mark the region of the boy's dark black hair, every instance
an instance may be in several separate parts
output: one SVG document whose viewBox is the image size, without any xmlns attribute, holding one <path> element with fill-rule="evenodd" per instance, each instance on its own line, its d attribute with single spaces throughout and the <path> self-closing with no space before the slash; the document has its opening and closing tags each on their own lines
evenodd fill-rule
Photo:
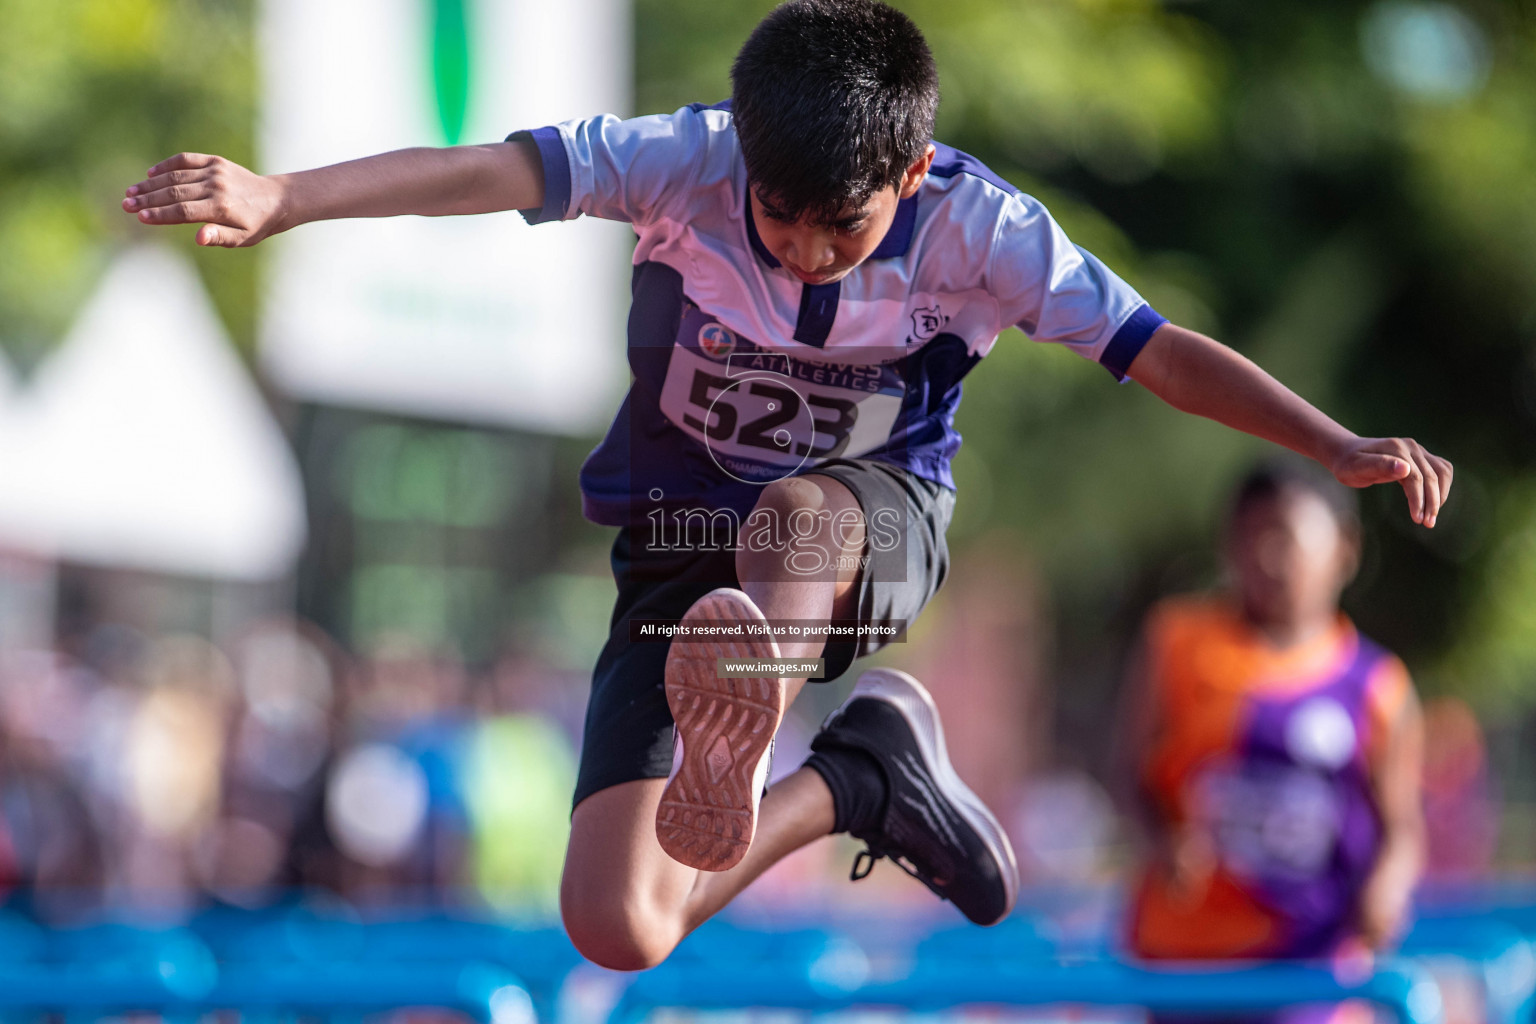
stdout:
<svg viewBox="0 0 1536 1024">
<path fill-rule="evenodd" d="M 1250 470 L 1234 491 L 1227 521 L 1232 522 L 1249 507 L 1261 501 L 1272 500 L 1285 493 L 1311 493 L 1324 502 L 1345 534 L 1357 534 L 1360 528 L 1358 499 L 1355 490 L 1344 485 L 1315 462 L 1296 456 L 1271 458 L 1258 464 Z"/>
<path fill-rule="evenodd" d="M 794 219 L 806 216 L 819 223 L 834 222 L 845 209 L 862 207 L 874 193 L 899 183 L 906 169 L 920 157 L 931 140 L 938 101 L 937 74 L 932 55 L 920 31 L 906 15 L 876 0 L 788 0 L 765 17 L 745 42 L 732 65 L 732 110 L 750 181 L 777 212 Z"/>
</svg>

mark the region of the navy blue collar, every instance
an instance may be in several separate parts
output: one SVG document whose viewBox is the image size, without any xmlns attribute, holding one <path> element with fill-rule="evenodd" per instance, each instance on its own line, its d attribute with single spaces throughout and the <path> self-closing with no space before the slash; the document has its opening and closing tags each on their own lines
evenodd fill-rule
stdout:
<svg viewBox="0 0 1536 1024">
<path fill-rule="evenodd" d="M 918 199 L 915 192 L 913 195 L 900 201 L 891 225 L 881 242 L 871 254 L 869 259 L 885 259 L 905 256 L 909 249 L 915 231 Z"/>
<path fill-rule="evenodd" d="M 886 234 L 868 259 L 881 259 L 901 257 L 907 254 L 915 231 L 917 208 L 917 194 L 900 201 L 893 220 Z M 771 269 L 779 269 L 781 264 L 766 247 L 760 238 L 752 211 L 749 185 L 744 200 L 744 215 L 749 242 L 754 252 Z"/>
</svg>

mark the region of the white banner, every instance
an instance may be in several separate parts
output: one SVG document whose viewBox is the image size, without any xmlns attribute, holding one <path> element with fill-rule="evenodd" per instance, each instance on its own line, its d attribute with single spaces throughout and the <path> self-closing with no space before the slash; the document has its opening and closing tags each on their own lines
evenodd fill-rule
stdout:
<svg viewBox="0 0 1536 1024">
<path fill-rule="evenodd" d="M 476 217 L 361 220 L 309 224 L 272 240 L 261 332 L 264 365 L 278 386 L 299 398 L 446 419 L 573 434 L 597 430 L 616 407 L 624 382 L 624 311 L 627 298 L 628 226 L 587 220 L 532 228 L 512 212 Z M 261 0 L 264 95 L 261 130 L 262 171 L 277 172 L 309 168 L 403 147 L 497 142 L 512 132 L 574 117 L 629 110 L 629 0 Z"/>
</svg>

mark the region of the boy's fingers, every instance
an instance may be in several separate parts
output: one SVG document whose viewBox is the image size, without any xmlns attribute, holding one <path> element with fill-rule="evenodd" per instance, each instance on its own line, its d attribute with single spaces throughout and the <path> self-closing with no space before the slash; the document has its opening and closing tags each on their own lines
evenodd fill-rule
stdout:
<svg viewBox="0 0 1536 1024">
<path fill-rule="evenodd" d="M 1452 477 L 1452 468 L 1450 462 L 1433 455 L 1417 442 L 1407 438 L 1389 438 L 1369 441 L 1364 449 L 1357 449 L 1348 459 L 1345 470 L 1338 475 L 1341 481 L 1355 487 L 1397 481 L 1402 485 L 1412 520 L 1432 529 L 1449 493 Z"/>
<path fill-rule="evenodd" d="M 1421 480 L 1424 499 L 1422 514 L 1422 524 L 1431 529 L 1435 524 L 1438 512 L 1443 502 L 1439 476 L 1430 462 L 1428 453 L 1419 446 L 1415 445 L 1416 466 Z"/>
<path fill-rule="evenodd" d="M 1398 442 L 1406 449 L 1407 460 L 1411 471 L 1402 481 L 1405 488 L 1409 490 L 1409 501 L 1411 514 L 1414 521 L 1426 526 L 1430 524 L 1433 512 L 1438 506 L 1437 490 L 1432 489 L 1425 473 L 1423 459 L 1425 454 L 1421 446 L 1409 438 Z"/>
<path fill-rule="evenodd" d="M 195 168 L 170 171 L 153 175 L 127 189 L 125 195 L 132 196 L 146 194 L 171 186 L 207 180 L 210 172 L 203 168 Z"/>
<path fill-rule="evenodd" d="M 128 198 L 127 203 L 129 209 L 142 209 L 196 201 L 209 198 L 212 191 L 204 181 L 199 180 L 184 184 L 178 184 L 143 192 Z"/>
<path fill-rule="evenodd" d="M 1408 501 L 1411 518 L 1416 522 L 1423 522 L 1426 497 L 1422 471 L 1413 456 L 1415 443 L 1399 439 L 1387 439 L 1383 445 L 1390 451 L 1364 451 L 1356 454 L 1354 478 L 1346 481 L 1354 486 L 1367 486 L 1380 483 L 1399 482 Z"/>
<path fill-rule="evenodd" d="M 1379 483 L 1386 483 L 1404 479 L 1412 473 L 1411 463 L 1400 456 L 1388 453 L 1376 452 L 1363 452 L 1354 456 L 1354 461 L 1344 482 L 1356 487 L 1361 487 Z"/>
<path fill-rule="evenodd" d="M 1424 519 L 1425 498 L 1422 477 L 1415 466 L 1409 474 L 1401 479 L 1401 484 L 1408 501 L 1410 515 L 1414 522 L 1422 523 Z"/>
<path fill-rule="evenodd" d="M 196 236 L 196 243 L 201 246 L 237 247 L 242 244 L 247 236 L 245 232 L 225 226 L 220 226 L 212 224 L 204 224 L 199 230 Z"/>
<path fill-rule="evenodd" d="M 1430 453 L 1420 444 L 1418 448 L 1419 473 L 1424 474 L 1424 492 L 1429 504 L 1424 509 L 1424 527 L 1433 527 L 1441 509 L 1445 504 L 1445 488 L 1441 486 L 1441 478 Z"/>
<path fill-rule="evenodd" d="M 215 219 L 217 212 L 213 203 L 205 200 L 190 202 L 183 202 L 139 210 L 138 217 L 141 222 L 159 225 L 207 222 Z"/>
<path fill-rule="evenodd" d="M 1429 511 L 1426 525 L 1433 527 L 1438 517 L 1438 512 L 1448 500 L 1452 477 L 1452 468 L 1448 461 L 1423 451 L 1424 472 L 1427 484 L 1433 485 L 1434 504 Z"/>
<path fill-rule="evenodd" d="M 146 178 L 150 178 L 167 171 L 173 170 L 206 167 L 219 159 L 214 155 L 194 153 L 179 153 L 155 165 L 146 172 Z"/>
<path fill-rule="evenodd" d="M 1448 499 L 1454 473 L 1451 463 L 1447 460 L 1430 454 L 1429 458 L 1439 480 L 1442 504 Z"/>
</svg>

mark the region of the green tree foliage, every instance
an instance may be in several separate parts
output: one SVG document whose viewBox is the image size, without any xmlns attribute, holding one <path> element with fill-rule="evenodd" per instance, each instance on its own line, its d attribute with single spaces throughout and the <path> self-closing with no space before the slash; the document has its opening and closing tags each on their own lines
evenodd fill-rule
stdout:
<svg viewBox="0 0 1536 1024">
<path fill-rule="evenodd" d="M 148 235 L 119 205 L 123 190 L 155 162 L 179 150 L 194 147 L 248 161 L 253 154 L 254 46 L 249 0 L 0 0 L 0 277 L 0 345 L 21 363 L 30 364 L 56 343 L 94 287 L 113 249 Z M 250 339 L 254 297 L 251 261 L 208 258 L 204 253 L 198 263 L 227 322 L 240 340 Z"/>
</svg>

